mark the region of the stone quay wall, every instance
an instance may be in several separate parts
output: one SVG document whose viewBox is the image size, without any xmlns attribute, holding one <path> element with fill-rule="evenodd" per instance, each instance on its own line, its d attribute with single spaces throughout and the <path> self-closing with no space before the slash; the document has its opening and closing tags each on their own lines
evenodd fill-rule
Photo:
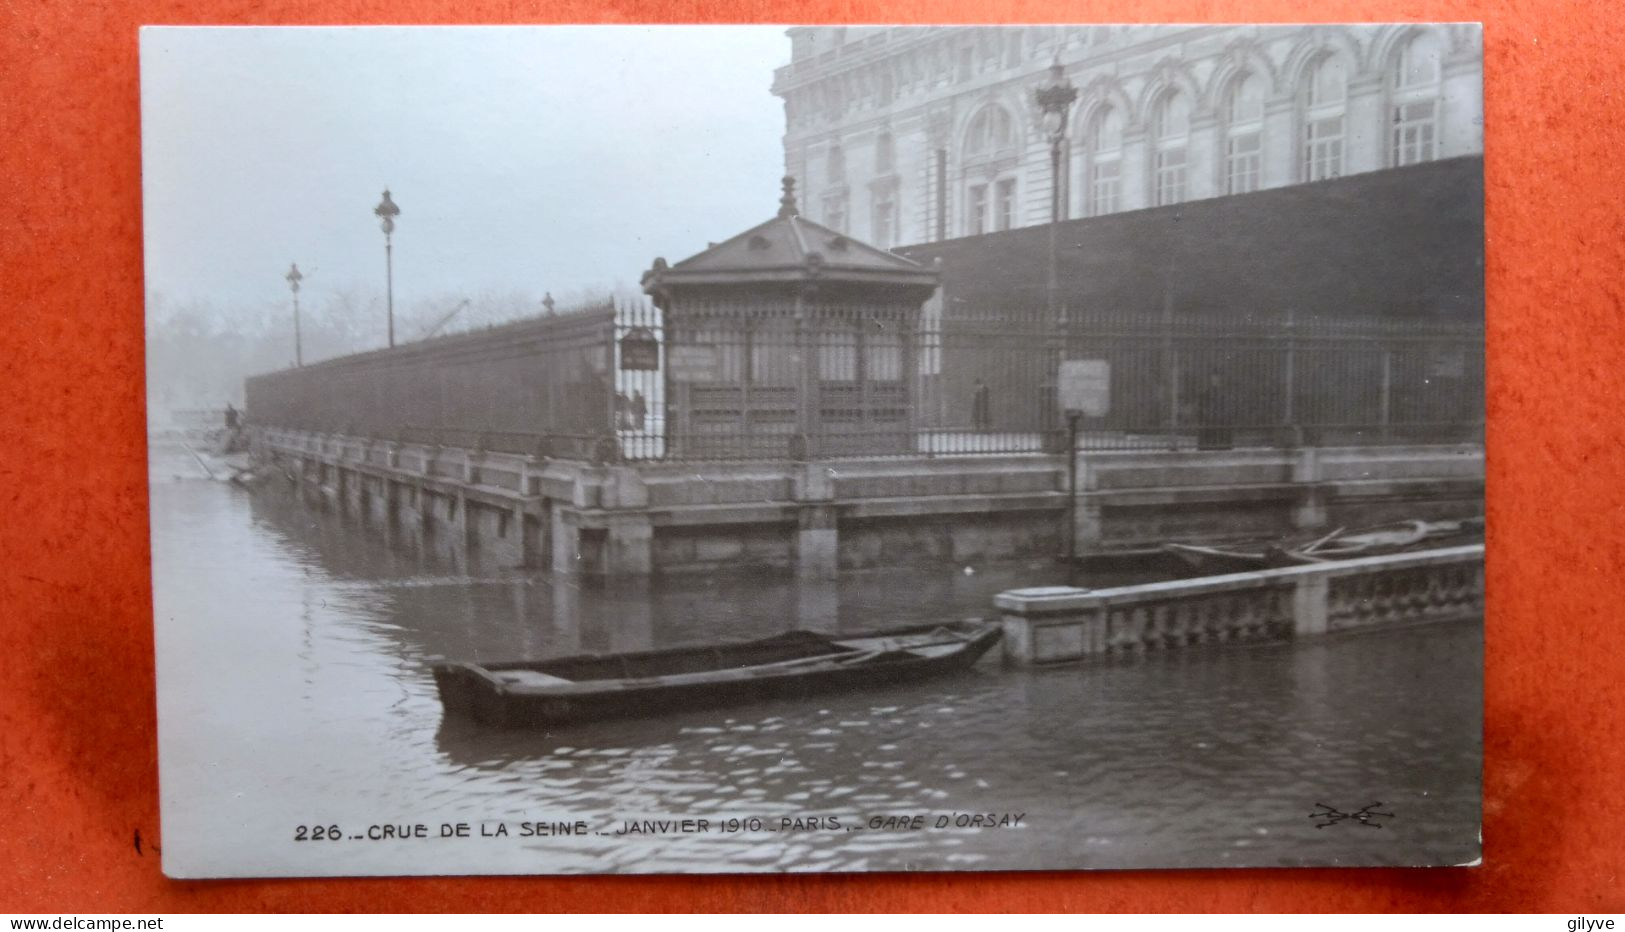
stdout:
<svg viewBox="0 0 1625 932">
<path fill-rule="evenodd" d="M 1482 615 L 1484 592 L 1483 545 L 1479 544 L 1266 570 L 1097 590 L 1062 587 L 1027 588 L 1002 592 L 994 600 L 1003 618 L 1005 656 L 1019 665 L 1042 665 L 1234 641 L 1306 637 L 1353 630 Z"/>
<path fill-rule="evenodd" d="M 1052 557 L 1063 550 L 1070 517 L 1081 555 L 1148 549 L 1168 540 L 1200 541 L 1410 518 L 1461 518 L 1482 514 L 1483 450 L 1466 445 L 1268 450 L 1079 453 L 1076 507 L 1067 508 L 1067 465 L 1063 455 L 920 456 L 809 462 L 592 464 L 579 461 L 257 426 L 250 435 L 257 459 L 313 494 L 376 527 L 384 538 L 413 542 L 456 559 L 573 572 L 640 575 L 736 568 L 779 569 L 823 579 L 847 569 L 949 562 L 963 564 Z"/>
</svg>

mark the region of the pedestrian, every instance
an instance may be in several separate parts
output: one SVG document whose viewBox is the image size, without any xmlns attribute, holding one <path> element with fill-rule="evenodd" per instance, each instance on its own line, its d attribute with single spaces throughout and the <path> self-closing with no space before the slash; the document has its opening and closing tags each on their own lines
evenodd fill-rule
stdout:
<svg viewBox="0 0 1625 932">
<path fill-rule="evenodd" d="M 1230 399 L 1219 372 L 1209 373 L 1207 385 L 1198 400 L 1198 424 L 1197 447 L 1202 450 L 1227 450 L 1233 447 L 1233 429 Z"/>
<path fill-rule="evenodd" d="M 640 431 L 644 429 L 647 410 L 647 402 L 640 390 L 634 390 L 631 403 L 631 411 L 633 422 L 633 428 Z"/>
<path fill-rule="evenodd" d="M 985 431 L 991 428 L 991 406 L 990 388 L 978 377 L 974 383 L 972 411 L 973 428 L 977 431 Z"/>
<path fill-rule="evenodd" d="M 240 425 L 240 414 L 228 400 L 225 410 L 224 420 L 227 431 L 235 431 Z"/>
</svg>

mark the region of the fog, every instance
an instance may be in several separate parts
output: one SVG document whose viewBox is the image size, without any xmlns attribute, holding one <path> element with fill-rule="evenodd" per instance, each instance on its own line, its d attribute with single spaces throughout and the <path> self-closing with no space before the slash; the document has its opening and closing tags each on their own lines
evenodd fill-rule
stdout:
<svg viewBox="0 0 1625 932">
<path fill-rule="evenodd" d="M 239 395 L 242 375 L 292 363 L 292 296 L 283 277 L 295 261 L 304 275 L 300 296 L 306 362 L 386 343 L 384 236 L 372 211 L 386 185 L 402 211 L 393 238 L 397 340 L 418 337 L 461 304 L 441 333 L 539 312 L 546 293 L 563 305 L 630 291 L 656 255 L 675 261 L 773 215 L 783 171 L 781 102 L 769 93 L 773 69 L 790 57 L 782 27 L 624 27 L 498 28 L 152 28 L 142 31 L 143 180 L 152 394 L 173 404 L 218 403 Z"/>
</svg>

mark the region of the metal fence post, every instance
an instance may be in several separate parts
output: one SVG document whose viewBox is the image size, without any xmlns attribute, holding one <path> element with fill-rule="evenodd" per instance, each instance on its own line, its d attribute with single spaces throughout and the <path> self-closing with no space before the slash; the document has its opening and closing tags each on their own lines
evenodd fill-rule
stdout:
<svg viewBox="0 0 1625 932">
<path fill-rule="evenodd" d="M 1295 361 L 1296 353 L 1295 310 L 1289 309 L 1286 314 L 1285 327 L 1287 334 L 1283 378 L 1283 423 L 1289 427 L 1295 427 Z"/>
<path fill-rule="evenodd" d="M 1382 439 L 1387 440 L 1390 435 L 1393 350 L 1385 346 L 1382 352 L 1382 360 L 1379 407 L 1379 428 Z"/>
</svg>

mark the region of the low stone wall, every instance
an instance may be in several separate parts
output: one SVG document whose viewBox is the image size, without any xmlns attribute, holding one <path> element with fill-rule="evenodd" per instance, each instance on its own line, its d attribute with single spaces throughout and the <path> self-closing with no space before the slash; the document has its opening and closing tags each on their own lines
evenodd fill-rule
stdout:
<svg viewBox="0 0 1625 932">
<path fill-rule="evenodd" d="M 1483 612 L 1483 545 L 1473 545 L 1099 590 L 1057 587 L 1010 590 L 994 597 L 1003 617 L 1005 656 L 1020 665 L 1038 665 L 1228 641 L 1303 637 L 1361 628 L 1466 617 Z"/>
<path fill-rule="evenodd" d="M 1483 448 L 1475 443 L 1212 451 L 1083 451 L 1078 458 L 1078 506 L 1073 516 L 1080 552 L 1160 546 L 1169 540 L 1192 542 L 1267 536 L 1293 530 L 1369 525 L 1407 519 L 1452 520 L 1483 514 Z"/>
</svg>

